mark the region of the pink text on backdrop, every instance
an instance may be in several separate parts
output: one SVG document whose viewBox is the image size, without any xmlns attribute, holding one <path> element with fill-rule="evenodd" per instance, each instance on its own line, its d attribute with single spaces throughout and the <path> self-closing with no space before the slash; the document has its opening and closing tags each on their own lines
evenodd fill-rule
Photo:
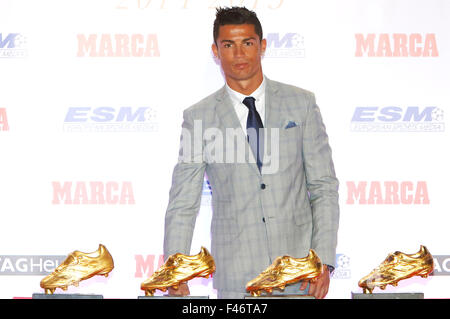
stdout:
<svg viewBox="0 0 450 319">
<path fill-rule="evenodd" d="M 52 182 L 53 194 L 52 204 L 79 205 L 95 204 L 98 205 L 113 205 L 117 204 L 126 205 L 135 204 L 135 201 L 131 182 L 117 182 L 111 181 L 107 182 L 95 181 L 88 182 L 80 181 L 75 182 L 67 181 L 62 182 L 54 181 Z"/>
<path fill-rule="evenodd" d="M 438 57 L 439 55 L 437 46 L 436 35 L 432 33 L 423 35 L 416 33 L 408 34 L 402 33 L 386 34 L 388 33 L 377 34 L 373 33 L 365 34 L 360 33 L 355 34 L 356 46 L 355 56 L 358 57 Z"/>
<path fill-rule="evenodd" d="M 164 255 L 159 255 L 157 259 L 155 255 L 146 255 L 144 260 L 144 255 L 135 255 L 136 267 L 135 277 L 138 278 L 147 277 L 149 277 L 158 269 L 164 264 Z"/>
<path fill-rule="evenodd" d="M 87 35 L 83 34 L 77 34 L 78 48 L 77 57 L 155 57 L 159 57 L 160 54 L 157 35 L 155 34 L 103 34 L 99 35 L 95 34 L 91 34 Z"/>
<path fill-rule="evenodd" d="M 413 181 L 387 181 L 383 182 L 377 181 L 373 181 L 369 182 L 365 181 L 356 182 L 352 181 L 347 181 L 348 196 L 345 204 L 366 204 L 370 205 L 385 204 L 391 204 L 395 205 L 402 204 L 411 205 L 426 204 L 430 203 L 426 181 L 411 182 Z"/>
<path fill-rule="evenodd" d="M 7 116 L 6 109 L 4 108 L 0 108 L 0 131 L 8 131 L 9 129 L 8 121 Z"/>
</svg>

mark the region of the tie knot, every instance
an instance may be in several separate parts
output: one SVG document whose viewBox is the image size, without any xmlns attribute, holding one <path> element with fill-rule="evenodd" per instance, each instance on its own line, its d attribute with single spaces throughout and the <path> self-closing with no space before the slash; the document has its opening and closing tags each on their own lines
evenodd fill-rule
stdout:
<svg viewBox="0 0 450 319">
<path fill-rule="evenodd" d="M 243 100 L 243 104 L 247 106 L 250 110 L 254 110 L 256 109 L 255 104 L 255 98 L 250 96 L 251 97 L 247 97 Z"/>
</svg>

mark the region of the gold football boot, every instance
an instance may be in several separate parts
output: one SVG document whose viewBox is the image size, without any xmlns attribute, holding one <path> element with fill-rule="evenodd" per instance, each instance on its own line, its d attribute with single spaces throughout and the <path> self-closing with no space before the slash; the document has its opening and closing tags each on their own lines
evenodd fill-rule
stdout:
<svg viewBox="0 0 450 319">
<path fill-rule="evenodd" d="M 321 274 L 323 269 L 321 261 L 313 249 L 310 249 L 308 256 L 303 258 L 293 258 L 289 256 L 281 256 L 276 258 L 272 264 L 257 277 L 247 283 L 246 290 L 253 296 L 260 296 L 263 290 L 270 294 L 274 288 L 278 288 L 284 290 L 285 286 L 301 280 L 307 280 L 311 282 L 315 281 L 317 277 Z"/>
<path fill-rule="evenodd" d="M 159 268 L 155 273 L 141 284 L 141 289 L 145 291 L 145 296 L 153 296 L 156 289 L 158 289 L 165 292 L 169 286 L 178 289 L 180 283 L 186 282 L 196 277 L 202 277 L 207 278 L 215 272 L 215 263 L 212 257 L 206 248 L 202 247 L 199 254 L 191 256 L 178 253 L 169 256 L 164 265 Z"/>
<path fill-rule="evenodd" d="M 364 293 L 371 293 L 375 287 L 380 287 L 381 289 L 385 289 L 387 285 L 397 286 L 399 281 L 415 276 L 420 276 L 425 279 L 434 269 L 433 257 L 425 246 L 421 245 L 419 251 L 414 254 L 407 254 L 397 251 L 388 255 L 386 259 L 376 268 L 369 274 L 360 279 L 358 285 L 362 288 Z"/>
<path fill-rule="evenodd" d="M 78 286 L 79 282 L 90 278 L 96 275 L 102 275 L 107 277 L 109 273 L 114 267 L 114 263 L 112 257 L 104 245 L 100 244 L 98 250 L 91 253 L 84 253 L 79 251 L 75 251 L 69 254 L 67 258 L 49 275 L 42 279 L 40 283 L 41 288 L 45 288 L 45 294 L 53 294 L 57 287 L 66 290 L 71 285 Z"/>
</svg>

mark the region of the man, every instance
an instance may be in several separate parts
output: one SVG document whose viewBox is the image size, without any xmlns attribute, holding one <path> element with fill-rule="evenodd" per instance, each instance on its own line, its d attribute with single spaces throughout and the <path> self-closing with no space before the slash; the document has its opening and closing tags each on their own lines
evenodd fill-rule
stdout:
<svg viewBox="0 0 450 319">
<path fill-rule="evenodd" d="M 164 248 L 164 257 L 177 253 L 189 254 L 196 216 L 199 209 L 203 180 L 206 171 L 212 190 L 211 253 L 217 263 L 213 282 L 220 298 L 244 298 L 246 284 L 269 266 L 277 256 L 287 255 L 296 258 L 306 257 L 310 248 L 314 249 L 323 262 L 325 270 L 315 283 L 304 283 L 286 287 L 285 293 L 307 293 L 317 298 L 324 298 L 328 292 L 330 269 L 334 267 L 339 214 L 338 199 L 338 182 L 335 176 L 328 139 L 314 95 L 302 89 L 270 80 L 263 75 L 261 60 L 266 48 L 266 41 L 262 36 L 262 28 L 255 13 L 244 8 L 218 8 L 214 25 L 214 40 L 212 51 L 219 61 L 225 77 L 226 83 L 224 87 L 184 111 L 183 133 L 182 142 L 183 159 L 175 166 L 166 217 Z M 235 161 L 215 161 L 205 147 L 210 140 L 204 137 L 206 131 L 214 128 L 226 135 L 226 130 L 231 128 L 246 138 L 254 159 L 244 163 L 237 161 L 233 155 L 241 149 L 226 143 L 219 143 L 216 149 L 223 153 L 223 160 L 234 157 Z M 185 295 L 189 292 L 187 284 L 182 284 L 177 290 L 169 289 L 170 294 Z M 187 141 L 189 137 L 197 136 L 195 130 L 201 127 L 201 141 Z M 258 132 L 262 127 L 264 134 L 250 134 L 253 128 Z"/>
</svg>

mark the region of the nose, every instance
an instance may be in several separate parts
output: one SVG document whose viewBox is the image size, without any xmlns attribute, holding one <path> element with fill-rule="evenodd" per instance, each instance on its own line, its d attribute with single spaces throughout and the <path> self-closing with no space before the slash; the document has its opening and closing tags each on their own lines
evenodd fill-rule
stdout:
<svg viewBox="0 0 450 319">
<path fill-rule="evenodd" d="M 235 50 L 234 54 L 236 58 L 237 57 L 245 56 L 245 54 L 244 50 L 242 46 L 237 45 L 236 47 L 235 45 Z"/>
</svg>

